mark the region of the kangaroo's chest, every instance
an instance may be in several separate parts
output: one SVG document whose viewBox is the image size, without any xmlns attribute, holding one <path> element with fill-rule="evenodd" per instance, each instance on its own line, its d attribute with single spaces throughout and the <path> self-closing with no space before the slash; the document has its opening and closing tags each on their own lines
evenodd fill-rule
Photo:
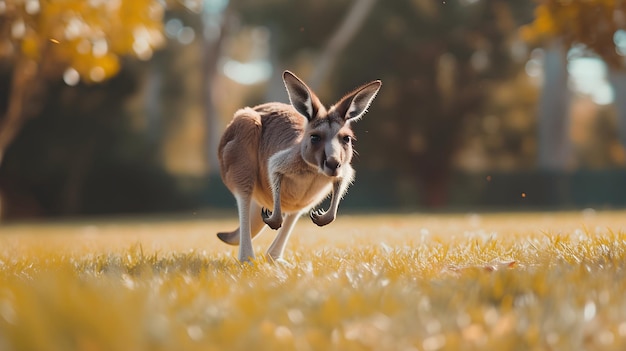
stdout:
<svg viewBox="0 0 626 351">
<path fill-rule="evenodd" d="M 312 172 L 308 172 L 301 174 L 290 174 L 284 176 L 281 185 L 281 203 L 283 207 L 298 209 L 314 205 L 323 200 L 331 191 L 332 187 L 332 183 L 331 179 L 321 174 Z"/>
<path fill-rule="evenodd" d="M 332 187 L 332 183 L 331 179 L 321 174 L 314 172 L 298 172 L 296 173 L 284 174 L 281 183 L 280 189 L 281 209 L 285 212 L 298 212 L 304 209 L 307 209 L 319 203 L 330 194 Z M 273 208 L 273 197 L 271 192 L 271 188 L 268 181 L 265 186 L 261 185 L 255 189 L 254 194 L 256 201 L 266 208 Z"/>
</svg>

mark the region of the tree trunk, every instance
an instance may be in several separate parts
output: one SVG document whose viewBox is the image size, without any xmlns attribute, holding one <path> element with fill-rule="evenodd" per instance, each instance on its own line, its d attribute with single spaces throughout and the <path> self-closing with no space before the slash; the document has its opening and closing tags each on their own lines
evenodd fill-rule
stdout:
<svg viewBox="0 0 626 351">
<path fill-rule="evenodd" d="M 0 122 L 0 168 L 4 157 L 8 148 L 19 132 L 25 119 L 24 106 L 29 94 L 29 87 L 32 87 L 34 79 L 37 73 L 38 68 L 36 62 L 21 58 L 17 58 L 13 72 L 8 107 L 5 116 Z"/>
<path fill-rule="evenodd" d="M 221 134 L 223 127 L 214 102 L 213 90 L 215 83 L 215 79 L 218 73 L 218 65 L 222 50 L 222 46 L 228 27 L 229 16 L 225 13 L 218 17 L 211 16 L 205 19 L 205 28 L 207 25 L 207 21 L 221 21 L 220 25 L 219 34 L 215 37 L 204 37 L 202 54 L 204 59 L 203 76 L 204 79 L 203 84 L 205 108 L 205 113 L 207 133 L 207 155 L 209 174 L 219 174 L 218 148 Z"/>
<path fill-rule="evenodd" d="M 626 148 L 626 99 L 623 98 L 626 97 L 626 71 L 621 69 L 609 68 L 609 79 L 614 91 L 615 96 L 614 103 L 616 109 L 618 128 L 619 136 L 622 146 Z"/>
<path fill-rule="evenodd" d="M 538 108 L 538 165 L 540 169 L 550 171 L 564 171 L 571 163 L 571 143 L 569 137 L 569 94 L 567 86 L 568 76 L 566 59 L 563 45 L 558 41 L 554 41 L 545 48 L 544 63 L 544 81 Z"/>
<path fill-rule="evenodd" d="M 64 188 L 62 200 L 62 215 L 77 215 L 79 214 L 83 204 L 82 198 L 83 190 L 87 176 L 94 159 L 94 152 L 96 148 L 96 143 L 95 139 L 90 139 L 86 144 L 82 145 L 80 149 L 76 151 L 75 156 L 70 162 L 67 168 L 67 176 L 64 184 Z"/>
<path fill-rule="evenodd" d="M 309 86 L 314 90 L 319 89 L 322 84 L 335 65 L 337 59 L 359 31 L 376 3 L 377 0 L 354 0 L 353 4 L 340 26 L 330 39 L 326 47 L 320 56 L 313 72 L 309 80 Z"/>
</svg>

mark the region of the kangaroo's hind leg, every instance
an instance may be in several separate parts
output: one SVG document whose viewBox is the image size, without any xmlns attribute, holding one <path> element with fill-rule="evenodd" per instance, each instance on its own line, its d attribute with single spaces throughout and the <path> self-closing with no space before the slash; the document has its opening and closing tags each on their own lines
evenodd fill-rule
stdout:
<svg viewBox="0 0 626 351">
<path fill-rule="evenodd" d="M 238 258 L 240 262 L 248 262 L 255 259 L 252 244 L 250 217 L 250 208 L 252 200 L 250 195 L 247 194 L 243 195 L 237 194 L 236 197 L 238 209 L 240 228 L 239 226 L 240 236 L 239 251 Z"/>
<path fill-rule="evenodd" d="M 267 257 L 274 261 L 283 261 L 282 257 L 284 252 L 285 246 L 288 240 L 295 225 L 301 214 L 302 213 L 289 213 L 285 215 L 282 226 L 278 231 L 277 235 L 275 239 L 270 246 L 267 252 Z"/>
<path fill-rule="evenodd" d="M 252 245 L 251 220 L 250 209 L 253 201 L 252 196 L 259 169 L 258 152 L 261 133 L 261 117 L 256 111 L 246 108 L 236 112 L 234 117 L 222 136 L 218 150 L 221 175 L 224 183 L 236 198 L 239 217 L 239 261 L 248 261 L 254 258 Z M 221 234 L 227 240 L 236 241 L 237 235 L 233 234 Z"/>
<path fill-rule="evenodd" d="M 250 222 L 250 228 L 251 238 L 254 239 L 257 235 L 261 233 L 265 227 L 265 223 L 263 221 L 260 213 L 262 208 L 256 201 L 252 200 L 250 204 L 249 218 Z M 240 227 L 235 230 L 230 232 L 221 232 L 216 235 L 222 241 L 228 244 L 233 245 L 239 245 L 240 241 Z"/>
</svg>

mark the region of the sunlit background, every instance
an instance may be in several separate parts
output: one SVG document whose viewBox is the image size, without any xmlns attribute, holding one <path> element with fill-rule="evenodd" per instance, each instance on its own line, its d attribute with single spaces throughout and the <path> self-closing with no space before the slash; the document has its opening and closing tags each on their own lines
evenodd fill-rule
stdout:
<svg viewBox="0 0 626 351">
<path fill-rule="evenodd" d="M 480 210 L 626 207 L 626 102 L 626 73 L 623 66 L 626 49 L 625 6 L 601 1 L 433 0 L 308 0 L 304 1 L 184 0 L 0 0 L 0 185 L 0 213 L 3 220 L 139 213 L 193 213 L 234 208 L 234 201 L 219 179 L 216 151 L 220 136 L 236 109 L 268 101 L 288 102 L 280 76 L 286 68 L 304 78 L 327 106 L 359 84 L 381 78 L 384 87 L 366 116 L 357 126 L 357 180 L 341 207 L 350 210 Z"/>
</svg>

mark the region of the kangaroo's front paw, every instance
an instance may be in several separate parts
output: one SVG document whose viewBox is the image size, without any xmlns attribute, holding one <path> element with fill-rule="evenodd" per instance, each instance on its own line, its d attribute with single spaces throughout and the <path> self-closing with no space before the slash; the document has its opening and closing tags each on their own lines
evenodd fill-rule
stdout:
<svg viewBox="0 0 626 351">
<path fill-rule="evenodd" d="M 277 213 L 273 213 L 266 208 L 262 208 L 261 215 L 263 220 L 271 229 L 275 230 L 279 229 L 282 225 L 282 220 L 283 222 L 282 216 L 275 214 Z"/>
<path fill-rule="evenodd" d="M 316 210 L 312 211 L 311 210 L 310 217 L 315 224 L 319 226 L 324 226 L 334 221 L 335 217 L 334 214 L 325 211 L 321 209 Z"/>
</svg>

